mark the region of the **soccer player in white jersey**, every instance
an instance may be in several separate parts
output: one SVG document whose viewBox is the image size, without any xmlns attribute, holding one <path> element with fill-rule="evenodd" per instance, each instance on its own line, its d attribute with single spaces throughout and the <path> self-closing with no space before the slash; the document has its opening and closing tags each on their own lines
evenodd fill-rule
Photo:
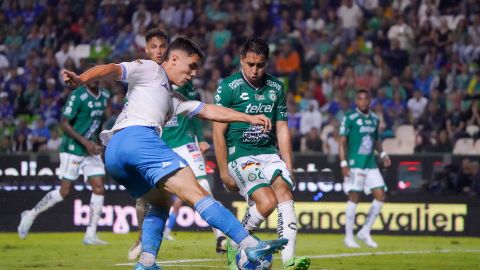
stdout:
<svg viewBox="0 0 480 270">
<path fill-rule="evenodd" d="M 376 163 L 375 150 L 379 153 L 385 167 L 389 167 L 391 162 L 386 152 L 382 149 L 381 142 L 378 138 L 379 117 L 370 111 L 370 94 L 367 90 L 361 89 L 357 91 L 355 100 L 356 110 L 347 113 L 343 118 L 340 128 L 341 139 L 339 156 L 341 161 L 341 166 L 344 177 L 344 190 L 348 195 L 348 199 L 346 211 L 346 219 L 345 232 L 346 236 L 344 240 L 345 245 L 350 248 L 358 248 L 360 247 L 353 238 L 353 230 L 355 219 L 356 208 L 359 201 L 361 192 L 368 194 L 373 193 L 374 199 L 367 215 L 365 223 L 356 236 L 368 246 L 374 248 L 378 246 L 371 237 L 370 232 L 372 225 L 379 214 L 386 198 L 385 191 L 386 187 L 384 181 Z"/>
<path fill-rule="evenodd" d="M 101 156 L 102 148 L 99 144 L 98 136 L 100 131 L 106 105 L 110 94 L 106 89 L 99 89 L 97 82 L 91 82 L 84 86 L 80 86 L 71 93 L 63 109 L 62 118 L 60 125 L 64 133 L 60 150 L 60 189 L 53 190 L 48 193 L 30 210 L 23 211 L 21 215 L 21 221 L 18 227 L 18 234 L 21 239 L 25 239 L 33 223 L 37 216 L 69 196 L 74 182 L 79 176 L 80 170 L 83 170 L 84 178 L 92 185 L 92 194 L 90 202 L 90 219 L 83 242 L 88 245 L 104 245 L 108 243 L 99 239 L 96 233 L 98 221 L 102 212 L 104 197 L 104 183 L 105 169 Z"/>
<path fill-rule="evenodd" d="M 161 128 L 174 115 L 182 113 L 190 117 L 197 116 L 211 120 L 225 122 L 240 121 L 262 126 L 266 130 L 271 129 L 271 122 L 263 115 L 248 115 L 228 109 L 206 104 L 196 101 L 188 101 L 171 90 L 171 83 L 181 87 L 195 76 L 204 54 L 195 43 L 187 38 L 179 37 L 170 44 L 164 62 L 160 65 L 151 60 L 142 60 L 97 66 L 79 75 L 67 70 L 62 71 L 65 81 L 73 85 L 77 85 L 103 79 L 119 79 L 128 83 L 127 101 L 113 128 L 102 132 L 101 139 L 106 146 L 105 159 L 107 171 L 118 182 L 123 185 L 132 196 L 144 198 L 151 206 L 143 222 L 142 251 L 139 260 L 133 269 L 160 269 L 155 262 L 161 243 L 164 228 L 170 206 L 170 197 L 168 193 L 172 193 L 193 207 L 208 224 L 222 231 L 244 248 L 250 261 L 257 261 L 265 256 L 281 249 L 289 240 L 281 239 L 264 242 L 250 236 L 233 214 L 210 196 L 199 184 L 188 164 L 160 139 Z"/>
<path fill-rule="evenodd" d="M 292 159 L 291 140 L 288 129 L 287 120 L 286 91 L 282 82 L 266 72 L 269 53 L 268 43 L 259 38 L 251 38 L 244 44 L 241 54 L 241 71 L 234 74 L 224 79 L 218 88 L 215 98 L 216 104 L 252 115 L 263 113 L 272 120 L 273 132 L 262 132 L 255 126 L 244 123 L 214 123 L 213 127 L 214 143 L 218 166 L 222 180 L 230 190 L 239 190 L 240 194 L 248 201 L 249 207 L 242 222 L 247 230 L 254 231 L 259 228 L 262 222 L 276 209 L 278 210 L 278 226 L 277 231 L 280 237 L 284 237 L 290 241 L 282 252 L 282 258 L 284 269 L 293 269 L 300 270 L 309 268 L 310 262 L 308 257 L 295 257 L 295 246 L 297 231 L 297 223 L 292 192 L 294 185 L 292 173 Z M 228 264 L 231 269 L 236 269 L 235 258 L 238 246 L 230 241 L 227 245 L 227 256 Z M 279 149 L 275 148 L 278 141 Z"/>
<path fill-rule="evenodd" d="M 209 146 L 202 138 L 200 119 L 194 118 L 190 119 L 184 116 L 173 116 L 163 129 L 162 138 L 173 150 L 188 162 L 199 182 L 201 186 L 211 194 L 211 189 L 206 178 L 205 164 L 202 155 L 204 151 L 208 150 Z M 146 42 L 145 51 L 149 58 L 159 64 L 163 62 L 165 53 L 168 47 L 169 37 L 168 33 L 164 29 L 158 28 L 148 30 L 145 36 Z M 139 197 L 136 201 L 136 209 L 139 232 L 139 238 L 128 251 L 128 257 L 131 261 L 137 259 L 141 252 L 142 223 L 147 212 L 150 206 L 145 200 Z M 183 203 L 178 197 L 173 196 L 172 210 L 164 231 L 164 239 L 174 240 L 170 233 L 175 224 L 179 209 Z M 188 99 L 195 99 L 196 93 L 191 82 L 177 89 L 173 89 Z M 225 252 L 225 236 L 219 231 L 214 229 L 217 240 L 216 251 L 220 253 Z M 198 144 L 195 142 L 198 138 Z"/>
</svg>

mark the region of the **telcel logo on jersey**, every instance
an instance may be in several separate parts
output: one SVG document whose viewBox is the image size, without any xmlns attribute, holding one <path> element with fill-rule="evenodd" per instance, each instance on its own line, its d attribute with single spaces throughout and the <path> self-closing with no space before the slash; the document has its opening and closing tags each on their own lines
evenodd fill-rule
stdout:
<svg viewBox="0 0 480 270">
<path fill-rule="evenodd" d="M 258 105 L 253 105 L 250 103 L 246 106 L 245 113 L 251 114 L 268 113 L 273 111 L 273 105 L 265 104 L 261 103 Z"/>
</svg>

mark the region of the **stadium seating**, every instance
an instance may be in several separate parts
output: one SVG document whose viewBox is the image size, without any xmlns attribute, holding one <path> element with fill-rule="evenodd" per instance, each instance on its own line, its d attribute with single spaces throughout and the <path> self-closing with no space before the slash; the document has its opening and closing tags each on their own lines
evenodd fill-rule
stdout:
<svg viewBox="0 0 480 270">
<path fill-rule="evenodd" d="M 465 155 L 469 155 L 476 154 L 474 148 L 474 140 L 471 138 L 461 138 L 457 140 L 454 146 L 453 152 L 454 154 Z"/>
<path fill-rule="evenodd" d="M 466 128 L 466 132 L 472 137 L 473 137 L 479 132 L 480 128 L 479 126 L 475 125 L 468 125 Z"/>
</svg>

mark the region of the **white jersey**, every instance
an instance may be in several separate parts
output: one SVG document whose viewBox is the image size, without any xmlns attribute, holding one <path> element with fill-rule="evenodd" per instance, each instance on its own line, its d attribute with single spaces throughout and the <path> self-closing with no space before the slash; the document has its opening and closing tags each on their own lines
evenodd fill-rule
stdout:
<svg viewBox="0 0 480 270">
<path fill-rule="evenodd" d="M 123 62 L 119 64 L 122 69 L 121 81 L 128 83 L 127 101 L 111 130 L 104 130 L 100 135 L 103 144 L 107 145 L 109 140 L 113 135 L 114 131 L 130 126 L 142 126 L 157 127 L 161 134 L 161 129 L 168 120 L 174 115 L 183 113 L 190 117 L 194 117 L 206 104 L 195 100 L 190 101 L 175 92 L 172 92 L 166 73 L 162 66 L 151 60 L 137 60 L 132 62 Z"/>
</svg>

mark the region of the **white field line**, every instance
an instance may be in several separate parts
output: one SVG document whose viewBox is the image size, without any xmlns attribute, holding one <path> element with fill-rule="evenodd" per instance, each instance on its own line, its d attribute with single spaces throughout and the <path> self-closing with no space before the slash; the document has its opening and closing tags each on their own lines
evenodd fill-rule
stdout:
<svg viewBox="0 0 480 270">
<path fill-rule="evenodd" d="M 347 253 L 330 254 L 318 255 L 306 255 L 312 259 L 336 258 L 347 257 L 352 257 L 388 255 L 402 255 L 423 254 L 446 253 L 480 253 L 480 250 L 474 249 L 444 249 L 440 250 L 428 250 L 406 251 L 396 251 L 374 252 Z M 158 261 L 156 262 L 162 266 L 192 267 L 217 268 L 226 268 L 224 267 L 217 266 L 199 265 L 192 265 L 188 263 L 208 262 L 221 261 L 225 261 L 225 259 L 211 258 L 204 258 L 202 259 L 190 259 L 178 260 Z M 113 266 L 132 266 L 136 263 L 120 263 Z"/>
</svg>

